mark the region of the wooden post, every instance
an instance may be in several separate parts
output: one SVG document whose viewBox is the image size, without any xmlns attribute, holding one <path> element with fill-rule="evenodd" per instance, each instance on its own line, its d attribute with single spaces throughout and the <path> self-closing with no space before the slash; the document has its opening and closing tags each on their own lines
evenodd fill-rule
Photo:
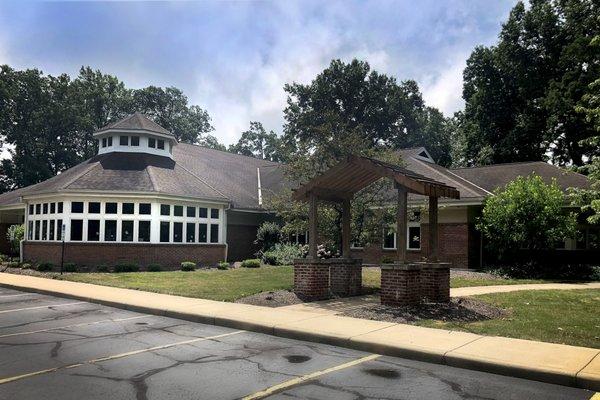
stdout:
<svg viewBox="0 0 600 400">
<path fill-rule="evenodd" d="M 314 193 L 310 193 L 309 204 L 309 258 L 313 259 L 317 259 L 317 241 L 318 231 L 317 227 L 318 223 L 317 218 L 317 198 Z"/>
<path fill-rule="evenodd" d="M 342 258 L 351 258 L 350 250 L 351 232 L 351 209 L 350 198 L 345 198 L 342 203 Z"/>
<path fill-rule="evenodd" d="M 398 263 L 404 263 L 406 260 L 407 237 L 406 239 L 407 225 L 407 193 L 406 188 L 396 183 L 396 187 L 398 191 L 396 222 L 396 236 L 397 258 Z"/>
<path fill-rule="evenodd" d="M 438 198 L 430 196 L 429 199 L 429 259 L 433 261 L 438 261 Z"/>
</svg>

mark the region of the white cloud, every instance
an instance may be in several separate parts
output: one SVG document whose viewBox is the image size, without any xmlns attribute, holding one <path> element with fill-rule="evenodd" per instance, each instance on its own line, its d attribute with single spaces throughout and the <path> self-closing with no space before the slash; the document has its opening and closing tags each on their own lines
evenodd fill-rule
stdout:
<svg viewBox="0 0 600 400">
<path fill-rule="evenodd" d="M 466 59 L 469 55 L 462 55 L 447 65 L 444 70 L 433 76 L 426 77 L 423 81 L 422 86 L 423 96 L 427 105 L 435 107 L 441 110 L 446 116 L 450 116 L 455 112 L 463 108 L 464 104 L 462 97 L 463 71 L 466 66 Z"/>
</svg>

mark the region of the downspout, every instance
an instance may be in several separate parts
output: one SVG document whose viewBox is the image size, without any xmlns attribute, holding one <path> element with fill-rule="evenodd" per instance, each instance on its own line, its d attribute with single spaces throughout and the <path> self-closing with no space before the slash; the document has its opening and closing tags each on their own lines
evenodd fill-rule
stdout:
<svg viewBox="0 0 600 400">
<path fill-rule="evenodd" d="M 257 186 L 258 194 L 257 192 L 258 198 L 258 205 L 261 206 L 262 206 L 263 202 L 262 201 L 262 197 L 261 180 L 260 169 L 261 168 L 257 167 Z"/>
</svg>

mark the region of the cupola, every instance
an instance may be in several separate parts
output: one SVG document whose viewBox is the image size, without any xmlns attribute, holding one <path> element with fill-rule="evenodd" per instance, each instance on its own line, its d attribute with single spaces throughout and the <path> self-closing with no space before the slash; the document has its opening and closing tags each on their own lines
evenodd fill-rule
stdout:
<svg viewBox="0 0 600 400">
<path fill-rule="evenodd" d="M 98 140 L 98 154 L 104 154 L 113 152 L 144 153 L 172 158 L 173 147 L 177 144 L 177 140 L 173 134 L 144 115 L 137 112 L 115 122 L 107 125 L 94 132 L 93 137 Z"/>
</svg>

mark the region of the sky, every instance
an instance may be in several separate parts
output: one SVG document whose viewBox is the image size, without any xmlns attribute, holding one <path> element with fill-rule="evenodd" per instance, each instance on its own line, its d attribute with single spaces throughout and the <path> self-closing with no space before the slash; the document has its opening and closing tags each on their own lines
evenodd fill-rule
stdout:
<svg viewBox="0 0 600 400">
<path fill-rule="evenodd" d="M 212 133 L 224 144 L 235 143 L 251 121 L 261 121 L 266 129 L 281 133 L 286 96 L 283 88 L 286 83 L 308 83 L 334 59 L 349 61 L 355 58 L 368 61 L 373 69 L 393 76 L 400 81 L 410 79 L 417 81 L 427 104 L 438 108 L 448 116 L 462 108 L 462 72 L 468 57 L 475 46 L 495 44 L 502 24 L 515 2 L 507 0 L 319 1 L 284 1 L 73 2 L 21 1 L 0 1 L 0 64 L 7 64 L 16 69 L 37 68 L 51 75 L 66 73 L 74 77 L 81 66 L 88 66 L 119 77 L 129 87 L 174 86 L 183 90 L 192 104 L 197 104 L 208 111 L 215 129 Z"/>
</svg>

